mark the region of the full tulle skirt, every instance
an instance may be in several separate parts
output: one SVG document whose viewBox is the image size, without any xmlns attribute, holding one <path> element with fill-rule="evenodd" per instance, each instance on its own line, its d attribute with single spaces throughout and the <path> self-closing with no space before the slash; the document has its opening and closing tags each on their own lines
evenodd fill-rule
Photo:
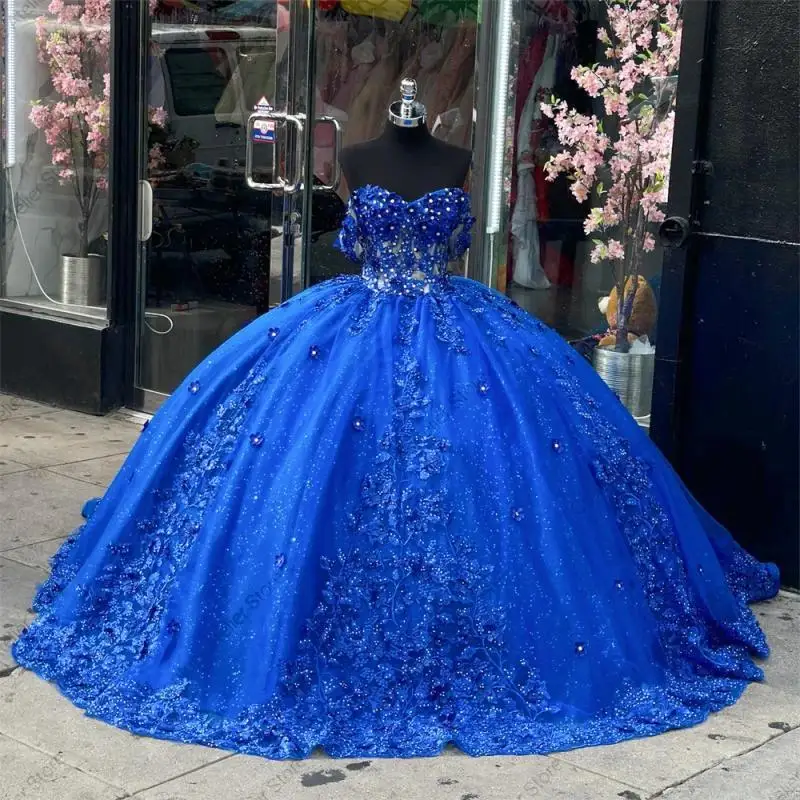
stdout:
<svg viewBox="0 0 800 800">
<path fill-rule="evenodd" d="M 89 715 L 140 734 L 211 745 L 280 759 L 304 757 L 319 746 L 334 757 L 435 755 L 449 742 L 472 755 L 539 753 L 618 741 L 697 723 L 737 699 L 748 683 L 763 677 L 753 658 L 768 655 L 766 640 L 747 604 L 776 594 L 779 579 L 775 565 L 758 563 L 697 505 L 660 453 L 596 374 L 558 335 L 491 290 L 466 279 L 451 278 L 446 288 L 416 297 L 370 291 L 360 277 L 345 277 L 316 286 L 250 324 L 197 366 L 151 421 L 86 523 L 60 548 L 34 602 L 38 616 L 13 647 L 17 662 L 51 681 Z"/>
</svg>

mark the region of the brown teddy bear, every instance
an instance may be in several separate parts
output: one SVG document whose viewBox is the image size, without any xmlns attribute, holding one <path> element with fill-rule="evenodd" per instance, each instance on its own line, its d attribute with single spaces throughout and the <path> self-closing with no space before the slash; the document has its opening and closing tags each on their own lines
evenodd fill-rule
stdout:
<svg viewBox="0 0 800 800">
<path fill-rule="evenodd" d="M 654 328 L 657 316 L 657 308 L 656 299 L 652 289 L 645 278 L 637 276 L 637 287 L 630 316 L 628 322 L 628 339 L 630 343 L 643 336 L 651 334 Z M 607 319 L 609 330 L 599 341 L 598 347 L 614 346 L 616 339 L 617 313 L 618 303 L 617 290 L 615 286 L 609 296 L 603 298 L 599 301 L 598 306 Z M 632 278 L 628 278 L 625 288 L 625 295 L 628 296 L 632 288 Z"/>
</svg>

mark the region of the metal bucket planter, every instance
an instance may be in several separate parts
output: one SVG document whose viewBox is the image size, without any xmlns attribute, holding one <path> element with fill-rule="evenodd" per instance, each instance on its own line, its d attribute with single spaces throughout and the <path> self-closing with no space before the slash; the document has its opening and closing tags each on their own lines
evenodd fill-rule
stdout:
<svg viewBox="0 0 800 800">
<path fill-rule="evenodd" d="M 634 417 L 645 417 L 650 413 L 651 407 L 655 357 L 655 353 L 637 354 L 618 352 L 612 349 L 599 347 L 594 349 L 593 362 L 596 371 L 617 396 Z"/>
<path fill-rule="evenodd" d="M 68 304 L 87 306 L 103 306 L 105 302 L 105 260 L 103 256 L 92 254 L 85 257 L 63 255 L 61 261 L 61 281 L 60 286 L 61 302 Z"/>
</svg>

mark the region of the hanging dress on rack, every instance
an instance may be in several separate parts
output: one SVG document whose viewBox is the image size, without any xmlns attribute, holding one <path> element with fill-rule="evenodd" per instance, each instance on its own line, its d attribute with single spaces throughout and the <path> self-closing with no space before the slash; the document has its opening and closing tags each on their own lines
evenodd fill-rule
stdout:
<svg viewBox="0 0 800 800">
<path fill-rule="evenodd" d="M 434 121 L 438 115 L 447 111 L 455 97 L 460 97 L 471 75 L 474 74 L 475 64 L 476 28 L 466 24 L 455 29 L 455 35 L 451 37 L 451 31 L 445 31 L 444 36 L 450 44 L 445 44 L 445 58 L 437 74 L 424 93 L 420 92 L 420 99 L 426 107 L 429 119 Z"/>
<path fill-rule="evenodd" d="M 350 65 L 347 76 L 338 89 L 332 101 L 333 106 L 348 112 L 359 91 L 365 83 L 369 74 L 375 65 L 377 57 L 377 49 L 374 35 L 370 35 L 350 50 Z"/>
<path fill-rule="evenodd" d="M 537 195 L 534 173 L 536 165 L 535 138 L 535 127 L 542 118 L 541 106 L 544 92 L 553 86 L 561 39 L 560 35 L 544 32 L 546 43 L 541 65 L 536 73 L 521 115 L 517 132 L 517 194 L 511 222 L 511 233 L 513 245 L 513 278 L 515 283 L 523 288 L 540 289 L 549 288 L 551 284 L 542 266 L 537 214 Z"/>
<path fill-rule="evenodd" d="M 385 116 L 386 98 L 396 84 L 400 70 L 399 53 L 394 41 L 390 42 L 389 37 L 381 37 L 378 41 L 378 62 L 368 74 L 366 82 L 356 96 L 348 113 L 349 121 L 344 133 L 344 147 L 371 139 L 381 130 Z"/>
</svg>

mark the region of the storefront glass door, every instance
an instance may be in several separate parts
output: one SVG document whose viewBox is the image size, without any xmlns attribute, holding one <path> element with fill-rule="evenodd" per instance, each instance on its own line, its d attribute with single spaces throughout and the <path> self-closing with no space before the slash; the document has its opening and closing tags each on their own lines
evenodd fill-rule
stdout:
<svg viewBox="0 0 800 800">
<path fill-rule="evenodd" d="M 246 122 L 259 92 L 273 95 L 276 83 L 276 62 L 280 56 L 274 3 L 236 13 L 235 4 L 216 11 L 188 10 L 186 4 L 161 3 L 151 15 L 146 37 L 146 114 L 140 199 L 143 231 L 138 284 L 139 316 L 137 328 L 136 369 L 137 404 L 149 409 L 157 405 L 203 357 L 268 307 L 277 290 L 270 286 L 271 269 L 275 267 L 271 252 L 277 226 L 273 223 L 271 194 L 250 190 L 245 181 Z"/>
<path fill-rule="evenodd" d="M 464 147 L 471 147 L 477 18 L 469 3 L 447 14 L 435 4 L 387 3 L 367 15 L 348 5 L 319 2 L 234 3 L 214 12 L 167 8 L 162 1 L 149 26 L 147 72 L 149 126 L 141 196 L 144 241 L 140 266 L 136 397 L 143 408 L 154 408 L 202 358 L 256 316 L 309 285 L 358 268 L 333 247 L 345 211 L 348 191 L 337 167 L 340 148 L 376 137 L 384 128 L 388 104 L 397 98 L 401 78 L 415 77 L 433 134 Z"/>
<path fill-rule="evenodd" d="M 358 268 L 333 247 L 349 192 L 344 179 L 337 176 L 337 127 L 341 146 L 345 148 L 379 136 L 385 128 L 389 103 L 398 99 L 401 78 L 414 78 L 418 84 L 418 99 L 426 106 L 429 127 L 435 136 L 468 149 L 472 146 L 478 3 L 413 3 L 403 0 L 377 4 L 333 3 L 318 0 L 309 7 L 306 3 L 291 3 L 295 46 L 300 56 L 299 83 L 295 86 L 299 109 L 318 121 L 305 131 L 306 172 L 312 179 L 304 183 L 301 270 L 301 284 L 306 286 Z"/>
</svg>

